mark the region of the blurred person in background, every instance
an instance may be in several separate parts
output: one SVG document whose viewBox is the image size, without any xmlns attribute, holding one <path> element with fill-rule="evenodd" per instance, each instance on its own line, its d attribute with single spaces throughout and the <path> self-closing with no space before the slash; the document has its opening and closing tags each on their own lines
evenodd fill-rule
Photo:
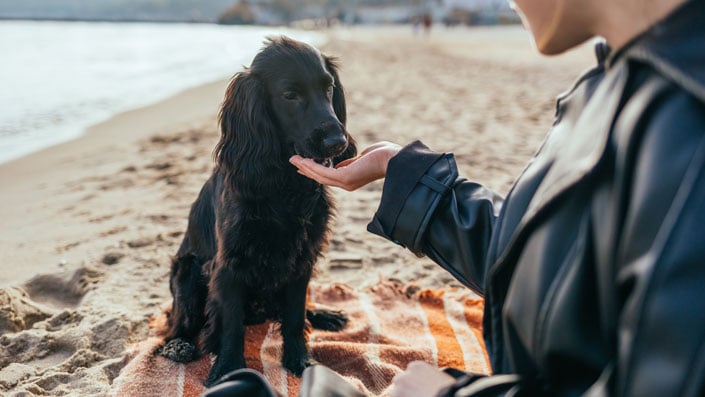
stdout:
<svg viewBox="0 0 705 397">
<path fill-rule="evenodd" d="M 426 35 L 430 35 L 431 30 L 432 26 L 432 17 L 430 13 L 425 13 L 423 16 L 423 22 L 424 30 Z"/>
</svg>

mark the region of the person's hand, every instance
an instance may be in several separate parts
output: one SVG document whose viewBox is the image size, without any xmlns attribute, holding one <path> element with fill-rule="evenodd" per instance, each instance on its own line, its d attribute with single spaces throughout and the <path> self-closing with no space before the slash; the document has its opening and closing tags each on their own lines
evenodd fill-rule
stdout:
<svg viewBox="0 0 705 397">
<path fill-rule="evenodd" d="M 423 361 L 415 361 L 410 363 L 405 371 L 395 376 L 392 381 L 391 397 L 436 397 L 440 390 L 453 384 L 455 380 L 453 377 L 441 371 L 435 367 Z"/>
<path fill-rule="evenodd" d="M 349 191 L 355 190 L 375 180 L 385 177 L 388 163 L 391 158 L 399 152 L 402 146 L 389 142 L 379 142 L 364 149 L 357 157 L 340 162 L 335 168 L 329 168 L 319 164 L 311 159 L 304 158 L 298 155 L 292 156 L 289 161 L 298 168 L 300 173 L 322 184 L 339 187 Z"/>
</svg>

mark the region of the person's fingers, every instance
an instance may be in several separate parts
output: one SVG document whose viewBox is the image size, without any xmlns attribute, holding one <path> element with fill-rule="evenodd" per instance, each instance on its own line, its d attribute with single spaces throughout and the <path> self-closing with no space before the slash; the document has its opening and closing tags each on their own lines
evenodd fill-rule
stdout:
<svg viewBox="0 0 705 397">
<path fill-rule="evenodd" d="M 299 169 L 304 170 L 313 174 L 329 178 L 336 179 L 336 176 L 339 176 L 339 171 L 336 169 L 323 166 L 310 159 L 303 159 L 297 164 L 295 164 Z"/>
<path fill-rule="evenodd" d="M 340 186 L 345 184 L 345 181 L 341 179 L 340 175 L 333 174 L 329 173 L 327 169 L 323 170 L 316 168 L 306 168 L 304 171 L 318 180 L 322 183 L 330 185 Z"/>
<path fill-rule="evenodd" d="M 390 394 L 390 397 L 408 397 L 410 392 L 415 392 L 417 388 L 415 386 L 415 377 L 412 371 L 409 371 L 410 368 L 407 368 L 407 370 L 396 375 L 394 377 L 392 381 L 392 386 Z"/>
<path fill-rule="evenodd" d="M 405 389 L 403 385 L 406 374 L 404 371 L 395 375 L 392 380 L 392 386 L 390 392 L 390 397 L 404 397 Z"/>
<path fill-rule="evenodd" d="M 309 173 L 306 173 L 300 170 L 299 169 L 298 173 L 316 181 L 317 182 L 324 185 L 344 188 L 345 189 L 346 188 L 339 183 L 339 182 L 332 179 L 317 175 Z"/>
<path fill-rule="evenodd" d="M 393 379 L 390 395 L 394 397 L 401 396 L 432 396 L 437 395 L 442 388 L 450 385 L 454 382 L 454 378 L 440 371 L 433 366 L 425 362 L 420 361 L 416 361 L 409 364 L 404 372 L 397 374 Z"/>
<path fill-rule="evenodd" d="M 389 152 L 393 154 L 394 150 L 387 149 L 396 145 L 385 142 L 381 142 L 371 146 L 369 151 L 367 148 L 361 155 L 355 158 L 346 160 L 340 163 L 334 168 L 329 168 L 315 162 L 314 160 L 295 155 L 290 158 L 290 162 L 298 169 L 300 173 L 322 184 L 338 187 L 351 191 L 375 180 L 384 177 Z"/>
<path fill-rule="evenodd" d="M 309 172 L 313 172 L 316 174 L 325 174 L 325 172 L 328 168 L 321 165 L 310 159 L 305 158 L 295 155 L 290 158 L 290 162 L 301 171 Z"/>
<path fill-rule="evenodd" d="M 329 168 L 320 165 L 309 159 L 293 159 L 292 163 L 298 168 L 300 173 L 322 184 L 338 187 L 348 190 L 353 190 L 358 187 L 348 182 L 348 177 L 342 172 L 337 169 Z"/>
<path fill-rule="evenodd" d="M 408 370 L 422 371 L 427 370 L 431 370 L 436 371 L 435 367 L 423 361 L 417 360 L 408 364 L 407 369 Z"/>
</svg>

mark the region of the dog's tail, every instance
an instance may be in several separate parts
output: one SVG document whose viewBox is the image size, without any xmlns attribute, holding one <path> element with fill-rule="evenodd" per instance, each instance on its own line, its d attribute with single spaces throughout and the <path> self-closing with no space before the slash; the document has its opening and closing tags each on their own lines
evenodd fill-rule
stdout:
<svg viewBox="0 0 705 397">
<path fill-rule="evenodd" d="M 348 317 L 341 311 L 321 309 L 306 309 L 306 316 L 312 327 L 315 329 L 330 331 L 339 331 L 344 328 L 348 321 Z"/>
</svg>

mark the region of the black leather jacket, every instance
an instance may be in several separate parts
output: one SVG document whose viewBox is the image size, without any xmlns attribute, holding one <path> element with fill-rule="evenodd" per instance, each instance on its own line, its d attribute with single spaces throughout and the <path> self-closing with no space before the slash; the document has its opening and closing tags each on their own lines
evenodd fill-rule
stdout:
<svg viewBox="0 0 705 397">
<path fill-rule="evenodd" d="M 484 186 L 459 178 L 452 154 L 434 153 L 418 142 L 412 143 L 390 161 L 380 206 L 368 229 L 419 254 L 425 254 L 485 298 L 484 335 L 494 374 L 519 374 L 523 385 L 498 389 L 497 395 L 511 395 L 522 387 L 528 395 L 651 396 L 699 396 L 705 394 L 705 0 L 691 0 L 616 54 L 610 54 L 558 99 L 556 120 L 544 143 L 504 200 Z M 473 395 L 480 386 L 462 378 L 447 394 L 459 396 Z"/>
</svg>

